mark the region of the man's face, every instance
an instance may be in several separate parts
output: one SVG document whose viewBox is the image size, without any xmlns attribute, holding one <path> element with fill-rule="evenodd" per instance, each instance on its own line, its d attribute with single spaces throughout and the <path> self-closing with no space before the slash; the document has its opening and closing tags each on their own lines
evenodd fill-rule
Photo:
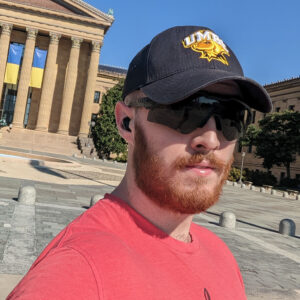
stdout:
<svg viewBox="0 0 300 300">
<path fill-rule="evenodd" d="M 212 117 L 203 128 L 198 128 L 189 134 L 182 134 L 165 126 L 147 121 L 148 110 L 144 109 L 139 109 L 135 123 L 135 140 L 133 154 L 133 160 L 136 184 L 150 199 L 161 207 L 183 214 L 194 214 L 204 211 L 214 204 L 219 198 L 224 182 L 228 175 L 233 159 L 233 153 L 235 145 L 235 141 L 227 141 L 222 134 L 222 132 L 216 130 L 216 124 Z"/>
</svg>

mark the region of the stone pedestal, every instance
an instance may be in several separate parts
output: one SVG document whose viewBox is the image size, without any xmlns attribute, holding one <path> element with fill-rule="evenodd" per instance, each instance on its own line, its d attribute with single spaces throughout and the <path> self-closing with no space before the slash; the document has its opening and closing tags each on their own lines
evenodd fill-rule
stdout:
<svg viewBox="0 0 300 300">
<path fill-rule="evenodd" d="M 103 198 L 103 195 L 97 194 L 93 196 L 92 195 L 90 202 L 90 207 L 91 207 L 101 199 Z"/>
<path fill-rule="evenodd" d="M 271 191 L 272 196 L 273 195 L 277 195 L 277 191 L 273 189 Z"/>
<path fill-rule="evenodd" d="M 284 235 L 293 236 L 295 235 L 296 227 L 295 222 L 293 220 L 289 219 L 284 219 L 280 221 L 279 228 L 279 232 Z"/>
<path fill-rule="evenodd" d="M 220 226 L 231 229 L 234 229 L 236 225 L 236 217 L 234 213 L 227 211 L 228 212 L 223 212 L 220 217 L 219 224 Z"/>
<path fill-rule="evenodd" d="M 23 204 L 30 205 L 34 205 L 36 200 L 36 189 L 32 186 L 24 186 L 20 188 L 18 196 L 18 201 Z"/>
<path fill-rule="evenodd" d="M 283 195 L 281 195 L 285 198 L 289 198 L 289 196 L 288 192 L 283 192 Z"/>
</svg>

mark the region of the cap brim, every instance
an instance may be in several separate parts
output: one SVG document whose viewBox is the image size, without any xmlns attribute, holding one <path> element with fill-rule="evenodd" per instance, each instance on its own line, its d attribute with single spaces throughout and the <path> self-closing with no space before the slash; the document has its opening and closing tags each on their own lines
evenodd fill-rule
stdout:
<svg viewBox="0 0 300 300">
<path fill-rule="evenodd" d="M 251 79 L 228 72 L 214 69 L 206 70 L 193 69 L 174 74 L 173 75 L 151 83 L 141 88 L 145 95 L 154 101 L 161 104 L 170 104 L 178 102 L 188 97 L 209 85 L 227 80 L 234 80 L 239 86 L 243 95 L 243 101 L 250 107 L 265 113 L 272 111 L 272 102 L 266 90 L 258 83 Z"/>
</svg>

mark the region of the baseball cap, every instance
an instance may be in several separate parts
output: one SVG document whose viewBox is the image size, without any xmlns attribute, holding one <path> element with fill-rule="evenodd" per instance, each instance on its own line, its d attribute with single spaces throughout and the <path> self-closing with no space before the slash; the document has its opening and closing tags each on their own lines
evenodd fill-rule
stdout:
<svg viewBox="0 0 300 300">
<path fill-rule="evenodd" d="M 237 83 L 240 89 L 242 98 L 241 100 L 251 107 L 262 112 L 270 112 L 272 109 L 272 102 L 266 90 L 257 82 L 249 78 L 245 77 L 241 66 L 234 53 L 216 33 L 207 27 L 193 26 L 177 26 L 166 30 L 154 37 L 151 42 L 147 45 L 134 57 L 129 66 L 123 89 L 123 99 L 132 92 L 136 90 L 141 90 L 147 97 L 156 102 L 162 104 L 172 104 L 183 100 L 196 93 L 200 90 L 215 83 L 231 80 Z"/>
</svg>

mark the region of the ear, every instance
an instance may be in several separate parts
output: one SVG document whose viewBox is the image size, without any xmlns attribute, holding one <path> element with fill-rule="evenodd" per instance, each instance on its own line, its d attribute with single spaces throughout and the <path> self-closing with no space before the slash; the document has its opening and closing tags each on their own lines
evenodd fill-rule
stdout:
<svg viewBox="0 0 300 300">
<path fill-rule="evenodd" d="M 134 109 L 127 106 L 122 101 L 121 103 L 120 101 L 116 103 L 115 110 L 115 114 L 116 124 L 118 128 L 119 134 L 126 140 L 128 144 L 133 144 L 134 140 L 133 133 L 133 120 L 132 120 L 134 116 L 133 110 Z M 123 125 L 123 120 L 126 118 L 130 118 L 129 127 L 131 131 L 126 130 Z"/>
</svg>

